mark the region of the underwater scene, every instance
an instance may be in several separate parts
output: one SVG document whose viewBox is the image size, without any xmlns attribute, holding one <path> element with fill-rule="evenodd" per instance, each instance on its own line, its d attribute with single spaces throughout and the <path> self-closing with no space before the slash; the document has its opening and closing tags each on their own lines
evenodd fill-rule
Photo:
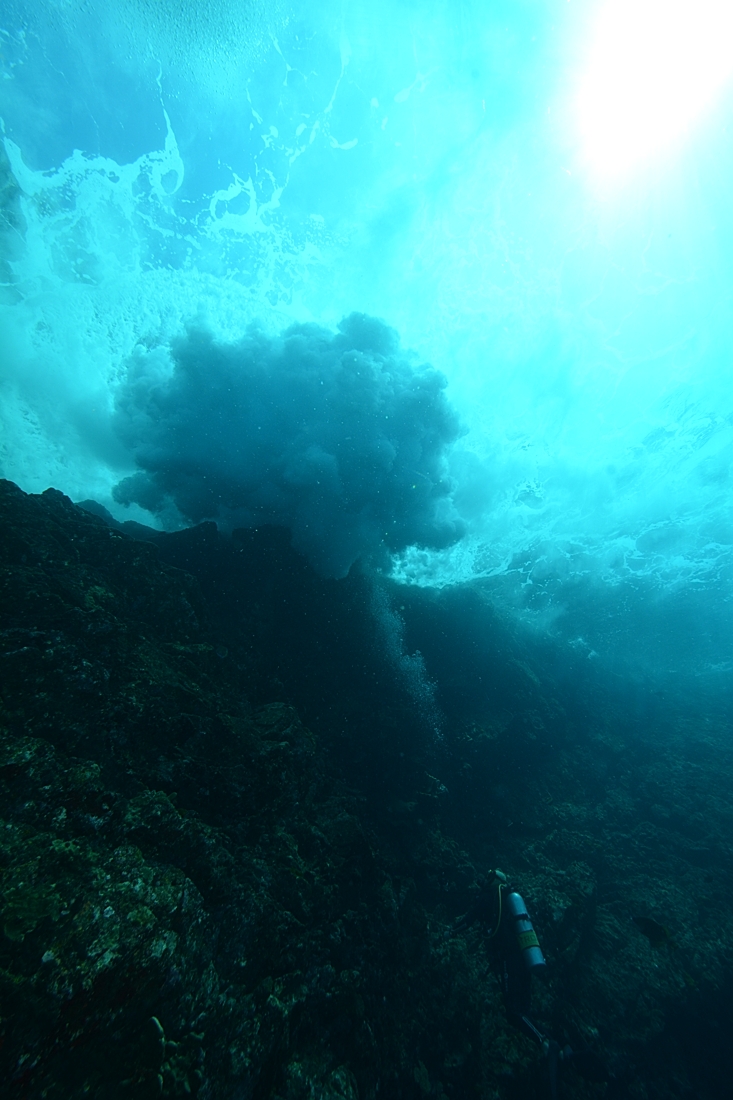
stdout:
<svg viewBox="0 0 733 1100">
<path fill-rule="evenodd" d="M 39 0 L 0 0 L 0 1094 L 10 1100 L 724 1100 L 733 1095 L 733 49 L 733 7 L 724 0 Z"/>
</svg>

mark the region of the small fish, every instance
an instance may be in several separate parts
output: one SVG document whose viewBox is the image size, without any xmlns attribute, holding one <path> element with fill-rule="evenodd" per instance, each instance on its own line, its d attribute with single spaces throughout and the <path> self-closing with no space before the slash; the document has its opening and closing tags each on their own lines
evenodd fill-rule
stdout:
<svg viewBox="0 0 733 1100">
<path fill-rule="evenodd" d="M 640 931 L 649 941 L 653 947 L 658 948 L 665 944 L 671 948 L 677 947 L 669 931 L 665 926 L 650 917 L 640 916 L 632 916 L 632 920 Z"/>
</svg>

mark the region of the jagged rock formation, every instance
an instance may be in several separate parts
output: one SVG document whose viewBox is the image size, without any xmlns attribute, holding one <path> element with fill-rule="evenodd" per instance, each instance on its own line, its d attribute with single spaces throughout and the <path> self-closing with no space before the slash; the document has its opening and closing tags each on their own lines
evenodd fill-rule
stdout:
<svg viewBox="0 0 733 1100">
<path fill-rule="evenodd" d="M 179 535 L 132 538 L 52 490 L 34 497 L 3 481 L 0 488 L 0 1077 L 12 1100 L 178 1096 L 264 1100 L 543 1097 L 546 1085 L 540 1052 L 507 1024 L 487 945 L 479 929 L 449 934 L 481 872 L 496 862 L 516 877 L 533 913 L 550 966 L 535 994 L 536 1018 L 548 1032 L 592 1051 L 615 1079 L 565 1073 L 563 1100 L 617 1096 L 713 1100 L 725 1094 L 727 1068 L 722 1035 L 733 1011 L 733 876 L 730 859 L 733 769 L 723 713 L 695 715 L 670 702 L 634 724 L 619 698 L 592 685 L 583 698 L 553 676 L 540 651 L 508 634 L 492 639 L 491 688 L 470 697 L 457 665 L 442 688 L 446 734 L 437 745 L 410 709 L 410 695 L 380 651 L 363 578 L 324 582 L 309 571 L 277 535 L 265 531 L 222 544 L 211 525 Z M 421 648 L 443 635 L 446 655 L 458 635 L 468 655 L 469 618 L 431 594 L 410 593 L 405 614 L 428 624 Z"/>
</svg>

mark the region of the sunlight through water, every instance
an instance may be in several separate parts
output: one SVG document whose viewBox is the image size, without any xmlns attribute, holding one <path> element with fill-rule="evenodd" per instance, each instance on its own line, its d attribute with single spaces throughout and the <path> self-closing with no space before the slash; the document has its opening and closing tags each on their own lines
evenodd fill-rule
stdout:
<svg viewBox="0 0 733 1100">
<path fill-rule="evenodd" d="M 363 0 L 353 3 L 157 5 L 11 0 L 0 18 L 2 161 L 0 165 L 0 461 L 2 474 L 34 493 L 52 485 L 78 500 L 93 497 L 120 518 L 167 526 L 227 515 L 280 521 L 326 570 L 341 572 L 361 555 L 405 584 L 441 587 L 475 583 L 508 612 L 556 636 L 643 649 L 631 607 L 693 617 L 700 641 L 688 660 L 712 665 L 733 604 L 731 328 L 733 281 L 733 153 L 729 147 L 732 8 L 712 0 L 579 5 L 558 2 Z M 252 393 L 272 395 L 272 416 L 260 419 L 231 363 L 247 353 L 241 376 L 268 368 L 289 385 L 258 382 Z M 211 388 L 233 385 L 245 406 L 198 430 L 197 409 L 216 407 Z M 200 503 L 173 475 L 192 468 L 197 485 L 219 484 L 228 506 Z M 666 626 L 644 653 L 659 664 L 674 630 Z M 409 402 L 420 391 L 424 402 L 407 430 Z M 179 424 L 197 425 L 179 454 Z M 171 418 L 153 428 L 155 401 Z M 153 458 L 176 452 L 165 472 Z M 270 429 L 259 451 L 250 435 Z"/>
<path fill-rule="evenodd" d="M 617 0 L 604 4 L 597 16 L 578 92 L 577 108 L 585 158 L 590 171 L 601 178 L 622 176 L 685 138 L 698 117 L 713 105 L 733 74 L 733 6 L 726 0 Z"/>
</svg>

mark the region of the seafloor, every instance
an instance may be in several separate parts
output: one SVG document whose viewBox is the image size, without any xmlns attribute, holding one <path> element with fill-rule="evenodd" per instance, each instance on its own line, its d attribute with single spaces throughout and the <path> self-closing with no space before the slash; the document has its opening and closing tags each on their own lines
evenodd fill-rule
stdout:
<svg viewBox="0 0 733 1100">
<path fill-rule="evenodd" d="M 607 683 L 564 666 L 550 646 L 524 636 L 490 611 L 477 590 L 448 594 L 393 589 L 355 570 L 345 581 L 320 581 L 289 548 L 286 534 L 266 529 L 223 539 L 211 524 L 170 536 L 128 526 L 137 539 L 51 490 L 35 497 L 4 481 L 0 493 L 1 656 L 0 765 L 0 1079 L 5 1099 L 196 1097 L 220 1100 L 537 1099 L 549 1094 L 541 1051 L 507 1023 L 488 945 L 480 928 L 452 932 L 488 868 L 499 865 L 526 898 L 548 960 L 547 977 L 535 984 L 534 1017 L 545 1032 L 591 1055 L 596 1073 L 563 1072 L 561 1097 L 714 1098 L 730 1096 L 733 1002 L 733 753 L 724 708 L 632 683 Z M 421 645 L 430 669 L 441 668 L 434 699 L 417 662 L 401 659 L 391 606 L 399 606 L 409 652 Z"/>
</svg>

